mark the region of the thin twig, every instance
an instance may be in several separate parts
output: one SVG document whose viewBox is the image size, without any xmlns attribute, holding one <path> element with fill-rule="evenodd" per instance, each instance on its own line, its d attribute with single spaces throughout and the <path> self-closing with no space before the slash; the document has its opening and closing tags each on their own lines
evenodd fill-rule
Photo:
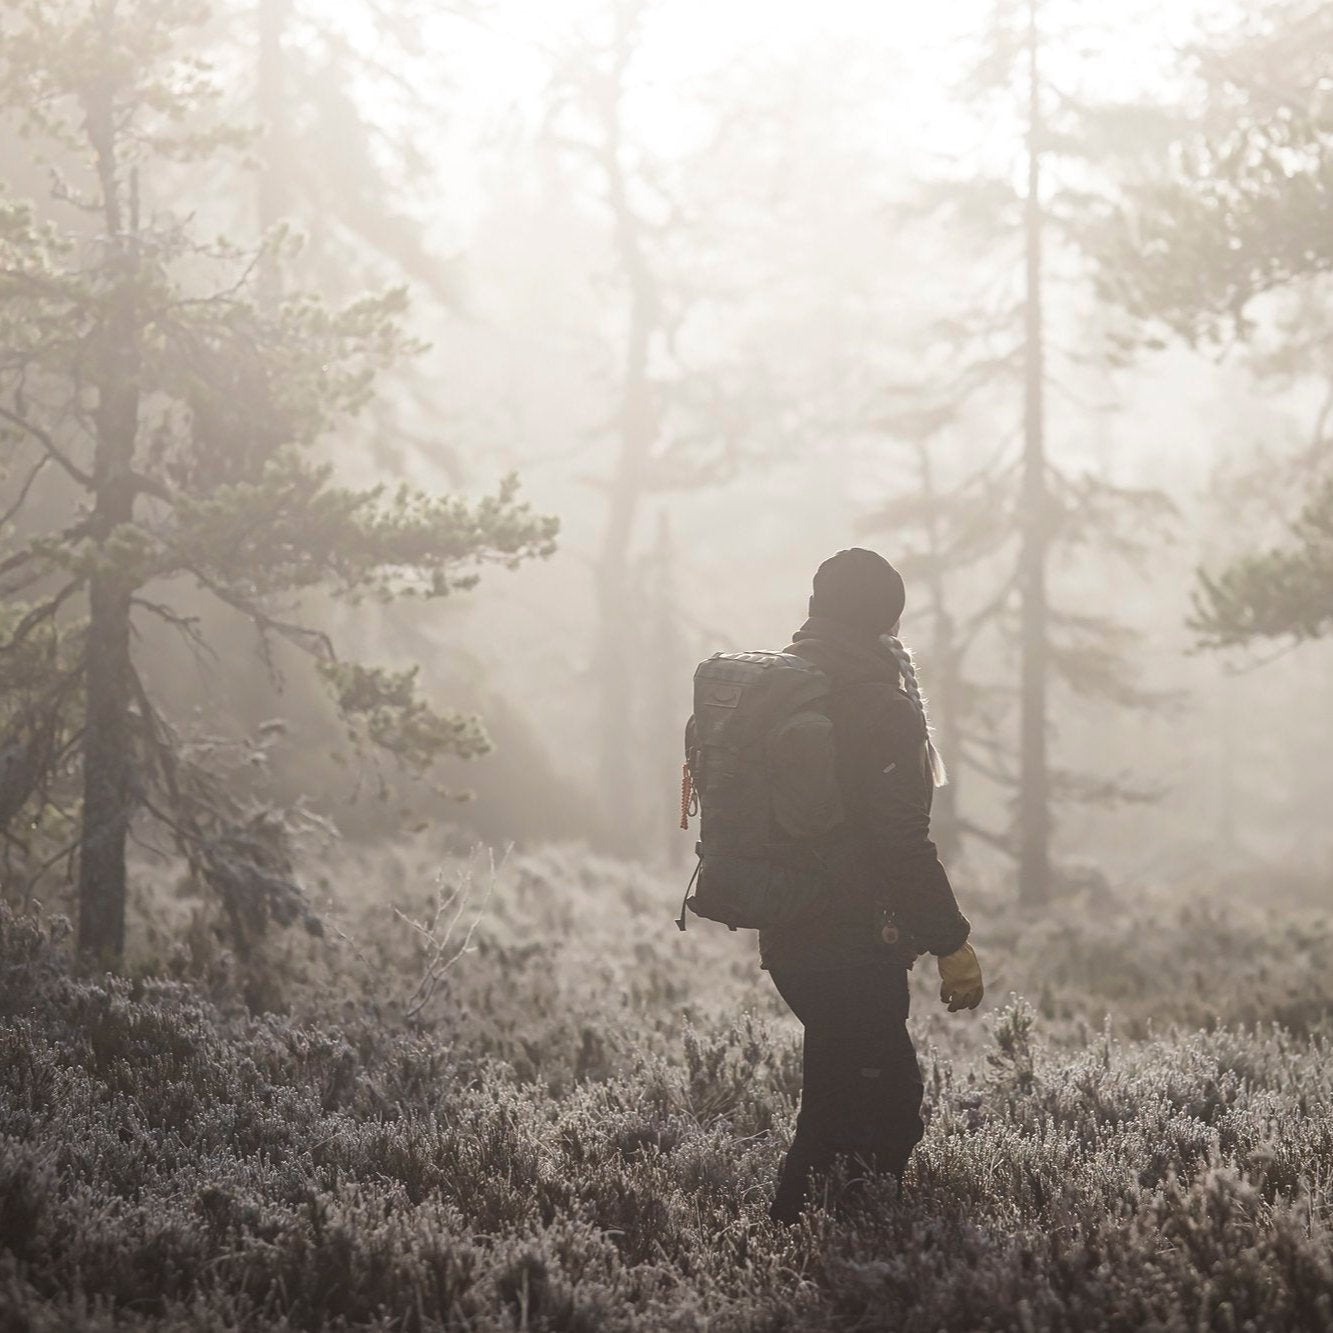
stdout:
<svg viewBox="0 0 1333 1333">
<path fill-rule="evenodd" d="M 4 644 L 0 644 L 0 654 L 10 653 L 19 648 L 34 628 L 44 621 L 54 617 L 64 603 L 75 592 L 82 587 L 84 581 L 80 578 L 70 583 L 52 598 L 29 611 L 22 619 Z"/>
<path fill-rule="evenodd" d="M 20 415 L 0 405 L 0 418 L 29 434 L 33 438 L 46 450 L 48 455 L 55 461 L 74 479 L 90 491 L 96 488 L 93 476 L 77 467 L 55 443 L 49 433 Z"/>
<path fill-rule="evenodd" d="M 0 516 L 0 529 L 9 524 L 23 507 L 35 481 L 50 460 L 49 455 L 43 454 L 32 469 L 22 486 L 18 496 L 14 502 L 4 514 Z"/>
</svg>

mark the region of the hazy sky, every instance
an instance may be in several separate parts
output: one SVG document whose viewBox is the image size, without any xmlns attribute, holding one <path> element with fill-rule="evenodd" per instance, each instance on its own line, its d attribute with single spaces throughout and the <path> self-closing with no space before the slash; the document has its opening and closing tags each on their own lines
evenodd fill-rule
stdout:
<svg viewBox="0 0 1333 1333">
<path fill-rule="evenodd" d="M 436 349 L 427 365 L 453 381 L 461 421 L 473 421 L 469 479 L 483 485 L 497 467 L 516 465 L 537 505 L 560 512 L 564 526 L 558 558 L 505 580 L 491 579 L 469 610 L 466 643 L 484 664 L 487 682 L 528 713 L 554 755 L 583 756 L 596 690 L 586 666 L 595 616 L 588 570 L 605 530 L 599 491 L 587 484 L 611 446 L 587 426 L 606 417 L 595 358 L 584 357 L 595 318 L 579 285 L 598 235 L 595 190 L 587 190 L 587 230 L 564 233 L 580 202 L 547 217 L 539 189 L 523 195 L 541 169 L 529 141 L 547 100 L 554 52 L 570 49 L 607 14 L 606 0 L 498 0 L 485 24 L 436 17 L 411 36 L 422 55 L 397 74 L 431 105 L 403 125 L 437 170 L 419 173 L 414 201 L 438 250 L 466 252 L 481 317 L 425 330 Z M 883 373 L 875 339 L 896 328 L 893 300 L 904 302 L 904 322 L 935 309 L 909 255 L 885 238 L 879 209 L 897 185 L 955 155 L 963 172 L 979 151 L 987 167 L 1016 162 L 1015 124 L 963 101 L 959 86 L 993 0 L 662 0 L 635 66 L 631 140 L 662 150 L 688 149 L 709 117 L 709 92 L 724 106 L 748 99 L 780 118 L 790 95 L 793 125 L 810 127 L 794 191 L 803 214 L 781 237 L 804 284 L 790 331 L 781 305 L 762 306 L 762 324 L 733 331 L 737 347 L 753 335 L 786 374 L 809 354 L 816 386 L 821 367 Z M 910 483 L 894 450 L 844 455 L 831 474 L 823 441 L 809 455 L 724 486 L 645 501 L 634 547 L 639 555 L 651 545 L 659 516 L 671 512 L 688 653 L 777 643 L 801 613 L 810 571 L 830 549 L 868 540 L 897 555 L 895 534 L 865 529 L 865 515 Z M 1189 512 L 1225 432 L 1254 431 L 1236 407 L 1241 386 L 1176 350 L 1142 364 L 1119 390 L 1120 413 L 1093 418 L 1052 392 L 1050 448 L 1067 470 L 1093 469 L 1126 486 L 1164 487 Z M 1130 0 L 1113 6 L 1084 0 L 1042 0 L 1053 26 L 1078 33 L 1047 51 L 1051 81 L 1107 99 L 1131 99 L 1172 79 L 1199 12 L 1238 0 Z M 1190 724 L 1205 729 L 1216 686 L 1216 660 L 1182 657 L 1195 535 L 1186 525 L 1147 582 L 1081 552 L 1073 572 L 1115 591 L 1107 611 L 1150 629 L 1135 661 L 1155 688 L 1187 690 L 1203 712 Z M 1098 772 L 1149 769 L 1198 801 L 1164 806 L 1155 826 L 1174 845 L 1214 830 L 1214 809 L 1231 809 L 1232 797 L 1217 796 L 1206 746 L 1170 746 L 1152 730 L 1162 724 L 1093 709 L 1060 714 L 1071 747 Z M 742 593 L 719 576 L 717 547 L 700 534 L 742 531 L 765 575 Z M 1065 816 L 1081 847 L 1108 855 L 1117 831 L 1098 814 Z M 383 81 L 380 124 L 392 134 L 399 92 Z M 307 0 L 349 27 L 356 20 L 334 0 Z M 997 429 L 1016 430 L 1017 398 Z M 451 652 L 453 627 L 441 632 L 441 657 Z M 1107 395 L 1099 382 L 1084 397 L 1099 402 Z M 858 342 L 862 307 L 869 336 Z M 986 422 L 977 438 L 993 447 Z"/>
<path fill-rule="evenodd" d="M 863 115 L 858 129 L 923 157 L 968 153 L 977 146 L 977 114 L 958 100 L 958 82 L 967 65 L 971 37 L 983 31 L 995 0 L 819 0 L 660 0 L 637 64 L 635 113 L 643 139 L 667 150 L 686 140 L 699 121 L 690 117 L 691 101 L 720 81 L 766 62 L 798 63 L 803 52 L 839 52 L 847 75 L 829 96 L 853 97 Z M 440 221 L 467 231 L 484 205 L 484 192 L 476 176 L 479 140 L 516 133 L 536 119 L 550 72 L 550 54 L 578 32 L 594 32 L 607 7 L 602 0 L 500 0 L 482 22 L 466 22 L 445 14 L 425 23 L 418 37 L 423 62 L 406 76 L 438 106 L 438 150 L 450 189 Z M 1126 0 L 1113 6 L 1082 0 L 1042 0 L 1050 30 L 1077 34 L 1050 55 L 1050 74 L 1062 85 L 1081 84 L 1105 98 L 1129 98 L 1169 77 L 1200 14 L 1231 6 L 1235 0 Z M 325 10 L 350 30 L 371 19 L 336 0 L 312 0 L 310 11 Z M 436 67 L 440 78 L 434 91 L 418 86 Z M 355 39 L 373 46 L 377 36 L 368 26 Z M 381 94 L 400 95 L 385 82 Z"/>
</svg>

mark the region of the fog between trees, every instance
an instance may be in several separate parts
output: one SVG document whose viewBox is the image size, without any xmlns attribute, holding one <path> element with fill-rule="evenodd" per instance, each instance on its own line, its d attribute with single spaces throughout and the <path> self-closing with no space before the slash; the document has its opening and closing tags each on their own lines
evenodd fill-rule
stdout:
<svg viewBox="0 0 1333 1333">
<path fill-rule="evenodd" d="M 387 109 L 372 71 L 361 75 L 362 110 L 434 169 L 404 173 L 380 150 L 393 216 L 410 215 L 453 278 L 447 293 L 417 292 L 413 321 L 434 346 L 411 370 L 413 388 L 385 385 L 386 412 L 416 413 L 419 444 L 390 446 L 404 475 L 476 484 L 512 465 L 535 500 L 563 520 L 559 554 L 423 618 L 386 615 L 382 632 L 400 660 L 423 660 L 441 690 L 503 697 L 551 764 L 544 791 L 509 792 L 507 746 L 454 779 L 482 793 L 461 815 L 497 837 L 566 831 L 628 853 L 683 856 L 672 817 L 679 726 L 690 664 L 715 649 L 778 644 L 801 618 L 810 570 L 829 551 L 857 541 L 881 549 L 910 573 L 906 639 L 916 647 L 951 752 L 959 817 L 994 837 L 962 838 L 953 855 L 1008 884 L 1018 775 L 1021 593 L 1013 578 L 1022 499 L 1024 90 L 1021 5 L 995 30 L 988 11 L 957 6 L 927 22 L 905 8 L 835 7 L 826 14 L 707 18 L 689 7 L 598 9 L 501 12 L 440 31 L 444 79 L 408 78 Z M 1170 144 L 1205 96 L 1197 47 L 1227 42 L 1228 16 L 1178 6 L 1109 21 L 1053 4 L 1040 17 L 1046 344 L 1045 447 L 1051 482 L 1049 750 L 1056 877 L 1097 871 L 1115 884 L 1205 883 L 1220 874 L 1262 879 L 1273 865 L 1317 876 L 1322 863 L 1327 649 L 1316 641 L 1260 670 L 1232 672 L 1280 643 L 1229 655 L 1191 654 L 1201 636 L 1187 626 L 1196 573 L 1273 539 L 1297 508 L 1326 385 L 1316 332 L 1289 312 L 1320 307 L 1304 281 L 1252 301 L 1253 330 L 1194 348 L 1114 301 L 1102 224 L 1133 188 L 1170 172 Z M 367 268 L 393 278 L 409 268 L 385 230 L 347 242 Z M 937 604 L 963 634 L 985 617 L 953 683 Z M 295 211 L 297 226 L 332 234 L 336 196 Z M 292 52 L 321 49 L 310 17 L 286 39 Z M 566 799 L 560 821 L 548 820 L 548 790 Z M 932 565 L 931 540 L 961 547 Z M 304 157 L 330 142 L 313 131 Z"/>
<path fill-rule="evenodd" d="M 10 0 L 0 12 L 0 1325 L 38 1329 L 799 1329 L 1333 1329 L 1328 878 L 1333 587 L 1333 322 L 1333 8 L 1313 0 L 1176 0 L 1110 9 L 1066 0 L 830 0 L 818 6 L 762 0 Z M 985 967 L 982 1014 L 948 1014 L 926 961 L 909 974 L 928 1126 L 904 1176 L 828 1193 L 789 1231 L 766 1211 L 802 1081 L 798 1027 L 741 931 L 671 928 L 693 841 L 679 826 L 681 741 L 694 663 L 716 651 L 786 645 L 821 559 L 852 544 L 876 547 L 907 576 L 905 621 L 951 775 L 931 822 Z"/>
<path fill-rule="evenodd" d="M 486 758 L 415 767 L 340 751 L 344 728 L 288 633 L 260 660 L 249 592 L 212 604 L 185 568 L 158 588 L 170 612 L 134 624 L 140 669 L 186 749 L 262 735 L 230 780 L 245 808 L 307 806 L 358 839 L 451 823 L 495 841 L 573 837 L 622 855 L 678 864 L 688 841 L 675 829 L 677 755 L 691 663 L 717 649 L 781 644 L 800 619 L 812 568 L 838 546 L 871 544 L 902 566 L 910 584 L 904 636 L 917 652 L 955 782 L 941 798 L 936 832 L 959 872 L 1039 902 L 1073 885 L 1179 887 L 1321 878 L 1326 859 L 1328 652 L 1308 617 L 1223 635 L 1231 652 L 1199 651 L 1198 577 L 1285 535 L 1321 471 L 1328 370 L 1323 258 L 1299 239 L 1322 206 L 1300 156 L 1326 132 L 1321 8 L 1168 5 L 1107 20 L 1077 5 L 799 7 L 479 4 L 436 10 L 271 1 L 199 14 L 169 5 L 126 16 L 162 42 L 145 61 L 205 60 L 214 92 L 170 84 L 187 152 L 135 140 L 116 187 L 142 227 L 229 238 L 242 288 L 283 349 L 279 313 L 307 290 L 336 305 L 399 286 L 401 351 L 380 360 L 373 400 L 311 425 L 312 460 L 328 460 L 335 484 L 482 495 L 515 471 L 534 513 L 560 519 L 556 554 L 435 599 L 339 606 L 304 575 L 289 591 L 347 657 L 416 675 L 423 704 L 480 711 L 497 745 Z M 105 231 L 84 122 L 75 114 L 4 141 L 9 193 L 86 253 Z M 57 466 L 29 481 L 19 358 L 10 363 L 10 543 L 41 535 L 80 501 Z M 11 792 L 36 834 L 10 846 L 10 891 L 57 900 L 73 797 Z M 38 34 L 8 56 L 13 126 L 31 110 L 42 46 L 70 16 L 17 6 L 6 22 Z M 1270 189 L 1270 213 L 1225 149 L 1235 125 L 1261 128 L 1296 126 L 1269 144 L 1295 183 Z M 78 103 L 78 77 L 55 64 L 47 93 Z M 182 293 L 205 280 L 207 254 L 180 257 Z M 1231 199 L 1213 232 L 1191 232 L 1209 197 Z M 220 657 L 211 660 L 179 632 L 193 615 Z"/>
</svg>

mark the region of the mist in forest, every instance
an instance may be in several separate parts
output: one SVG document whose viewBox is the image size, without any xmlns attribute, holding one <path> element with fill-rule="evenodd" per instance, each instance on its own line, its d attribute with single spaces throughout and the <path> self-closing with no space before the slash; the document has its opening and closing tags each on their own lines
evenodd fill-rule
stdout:
<svg viewBox="0 0 1333 1333">
<path fill-rule="evenodd" d="M 1233 328 L 1184 327 L 1146 253 L 1125 259 L 1116 230 L 1160 225 L 1178 281 L 1209 257 L 1155 194 L 1220 112 L 1203 107 L 1230 31 L 1224 11 L 1183 0 L 1104 18 L 1052 2 L 1028 42 L 1027 11 L 981 4 L 778 6 L 483 4 L 436 11 L 273 2 L 215 15 L 188 38 L 217 84 L 192 112 L 240 142 L 136 177 L 147 214 L 188 197 L 192 223 L 242 248 L 285 237 L 260 263 L 261 298 L 311 290 L 332 303 L 401 288 L 412 352 L 379 373 L 374 400 L 315 444 L 340 481 L 476 495 L 514 472 L 532 506 L 561 525 L 555 554 L 441 599 L 333 613 L 349 653 L 398 670 L 416 667 L 426 698 L 481 713 L 496 745 L 484 758 L 444 764 L 405 798 L 412 817 L 521 843 L 564 837 L 658 863 L 686 859 L 673 808 L 692 664 L 715 651 L 782 646 L 803 617 L 811 573 L 835 549 L 868 545 L 901 566 L 909 585 L 903 636 L 916 652 L 955 779 L 936 817 L 941 846 L 977 876 L 1026 883 L 1037 901 L 1064 884 L 1151 885 L 1321 874 L 1326 863 L 1323 644 L 1235 634 L 1226 651 L 1200 651 L 1198 571 L 1218 572 L 1286 530 L 1318 458 L 1327 392 L 1317 282 L 1255 280 Z M 340 728 L 303 661 L 254 665 L 254 624 L 178 586 L 180 615 L 220 616 L 212 634 L 235 669 L 219 674 L 167 621 L 143 628 L 162 660 L 147 665 L 176 715 L 230 735 L 282 718 L 284 734 L 265 750 L 277 800 L 305 799 L 355 836 L 393 836 L 382 779 L 328 760 Z M 37 193 L 39 214 L 91 236 L 97 224 L 76 208 L 77 146 L 37 152 L 13 137 L 4 152 L 13 195 Z M 43 477 L 29 501 L 56 510 L 70 499 Z M 43 198 L 44 174 L 70 172 L 70 186 Z M 1035 835 L 1043 864 L 1019 865 Z"/>
<path fill-rule="evenodd" d="M 36 1329 L 1329 1329 L 1333 1089 L 1329 1074 L 1333 756 L 1333 6 L 1325 1 L 823 0 L 8 0 L 0 6 L 0 1061 L 0 1325 Z M 778 852 L 821 855 L 868 810 L 911 837 L 911 876 L 889 855 L 861 933 L 893 980 L 891 1032 L 869 1055 L 811 1038 L 830 997 L 783 982 L 779 928 L 815 918 L 748 919 L 701 909 L 703 754 L 694 676 L 713 654 L 782 653 L 807 617 L 816 569 L 845 551 L 839 606 L 904 609 L 835 625 L 911 735 L 892 756 L 836 720 L 838 683 L 802 698 L 832 823 L 737 846 L 776 885 Z M 845 1110 L 884 1113 L 911 1100 L 899 1154 L 793 1162 Z M 854 748 L 872 794 L 841 805 Z M 890 1002 L 876 990 L 848 1030 L 870 1032 Z M 825 1125 L 809 1132 L 822 1058 Z"/>
<path fill-rule="evenodd" d="M 271 14 L 271 106 L 248 104 L 268 129 L 256 149 L 264 167 L 234 227 L 288 218 L 310 241 L 291 267 L 292 283 L 406 283 L 413 329 L 431 348 L 382 384 L 373 424 L 327 445 L 357 478 L 479 489 L 512 468 L 535 505 L 562 523 L 557 554 L 444 603 L 348 624 L 349 641 L 379 660 L 421 664 L 428 691 L 488 713 L 497 751 L 448 775 L 478 798 L 451 816 L 495 840 L 574 836 L 621 854 L 679 863 L 689 854 L 673 809 L 692 664 L 716 651 L 782 646 L 803 617 L 813 568 L 839 547 L 869 545 L 900 565 L 909 581 L 904 637 L 917 653 L 954 779 L 935 821 L 946 852 L 981 877 L 1015 885 L 1024 798 L 1049 807 L 1052 882 L 1165 887 L 1325 874 L 1327 648 L 1265 639 L 1200 653 L 1196 576 L 1266 545 L 1295 517 L 1320 442 L 1327 385 L 1316 297 L 1294 287 L 1255 294 L 1245 334 L 1179 338 L 1120 299 L 1106 235 L 1125 200 L 1170 172 L 1174 118 L 1188 118 L 1212 69 L 1198 52 L 1227 16 L 1183 1 L 1101 17 L 1078 5 L 1049 5 L 1039 29 L 1042 356 L 1043 514 L 1025 496 L 1025 219 L 1030 122 L 1023 8 L 996 16 L 985 4 L 778 6 L 520 5 L 381 26 L 343 6 Z M 1047 639 L 1043 704 L 1049 775 L 1034 795 L 1022 752 L 1024 634 Z M 265 93 L 263 52 L 232 30 L 223 59 L 237 111 Z M 1024 542 L 1040 541 L 1048 582 L 1044 625 L 1024 626 Z M 291 768 L 307 776 L 316 733 L 310 720 L 290 736 Z M 1171 259 L 1183 274 L 1193 258 L 1186 235 Z M 319 796 L 337 802 L 342 778 L 331 775 Z"/>
<path fill-rule="evenodd" d="M 869 545 L 901 566 L 909 583 L 904 638 L 916 651 L 954 778 L 935 823 L 949 854 L 981 876 L 1011 886 L 1021 798 L 1025 116 L 1022 51 L 1011 58 L 984 5 L 726 8 L 677 5 L 639 12 L 544 6 L 490 31 L 462 32 L 451 105 L 455 155 L 436 200 L 454 221 L 451 238 L 430 206 L 421 236 L 456 263 L 461 291 L 454 309 L 418 312 L 435 347 L 420 366 L 463 434 L 444 442 L 463 479 L 514 466 L 537 503 L 561 516 L 560 552 L 413 626 L 401 650 L 450 677 L 463 654 L 550 767 L 541 787 L 514 790 L 503 746 L 458 779 L 482 794 L 461 816 L 492 835 L 575 834 L 622 854 L 683 862 L 691 842 L 676 830 L 675 793 L 691 666 L 714 651 L 782 647 L 803 617 L 813 568 L 839 547 Z M 1167 116 L 1196 95 L 1176 54 L 1217 19 L 1179 3 L 1112 20 L 1053 5 L 1040 54 L 1054 124 L 1040 187 L 1050 207 L 1043 262 L 1050 659 L 1046 711 L 1053 876 L 1133 887 L 1324 878 L 1328 856 L 1323 745 L 1327 648 L 1276 642 L 1203 653 L 1192 620 L 1197 576 L 1272 540 L 1296 512 L 1328 385 L 1291 292 L 1258 301 L 1254 336 L 1194 348 L 1141 326 L 1099 288 L 1095 231 L 1121 190 L 1151 174 Z M 402 459 L 409 471 L 445 462 L 429 447 Z"/>
</svg>

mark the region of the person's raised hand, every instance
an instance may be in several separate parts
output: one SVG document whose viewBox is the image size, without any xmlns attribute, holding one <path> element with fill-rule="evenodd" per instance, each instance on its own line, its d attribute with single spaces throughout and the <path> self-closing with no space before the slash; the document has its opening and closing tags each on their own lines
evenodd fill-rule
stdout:
<svg viewBox="0 0 1333 1333">
<path fill-rule="evenodd" d="M 962 947 L 952 953 L 938 957 L 937 961 L 941 980 L 940 997 L 952 1013 L 963 1009 L 974 1010 L 984 996 L 984 986 L 979 961 L 971 944 L 966 942 Z"/>
</svg>

